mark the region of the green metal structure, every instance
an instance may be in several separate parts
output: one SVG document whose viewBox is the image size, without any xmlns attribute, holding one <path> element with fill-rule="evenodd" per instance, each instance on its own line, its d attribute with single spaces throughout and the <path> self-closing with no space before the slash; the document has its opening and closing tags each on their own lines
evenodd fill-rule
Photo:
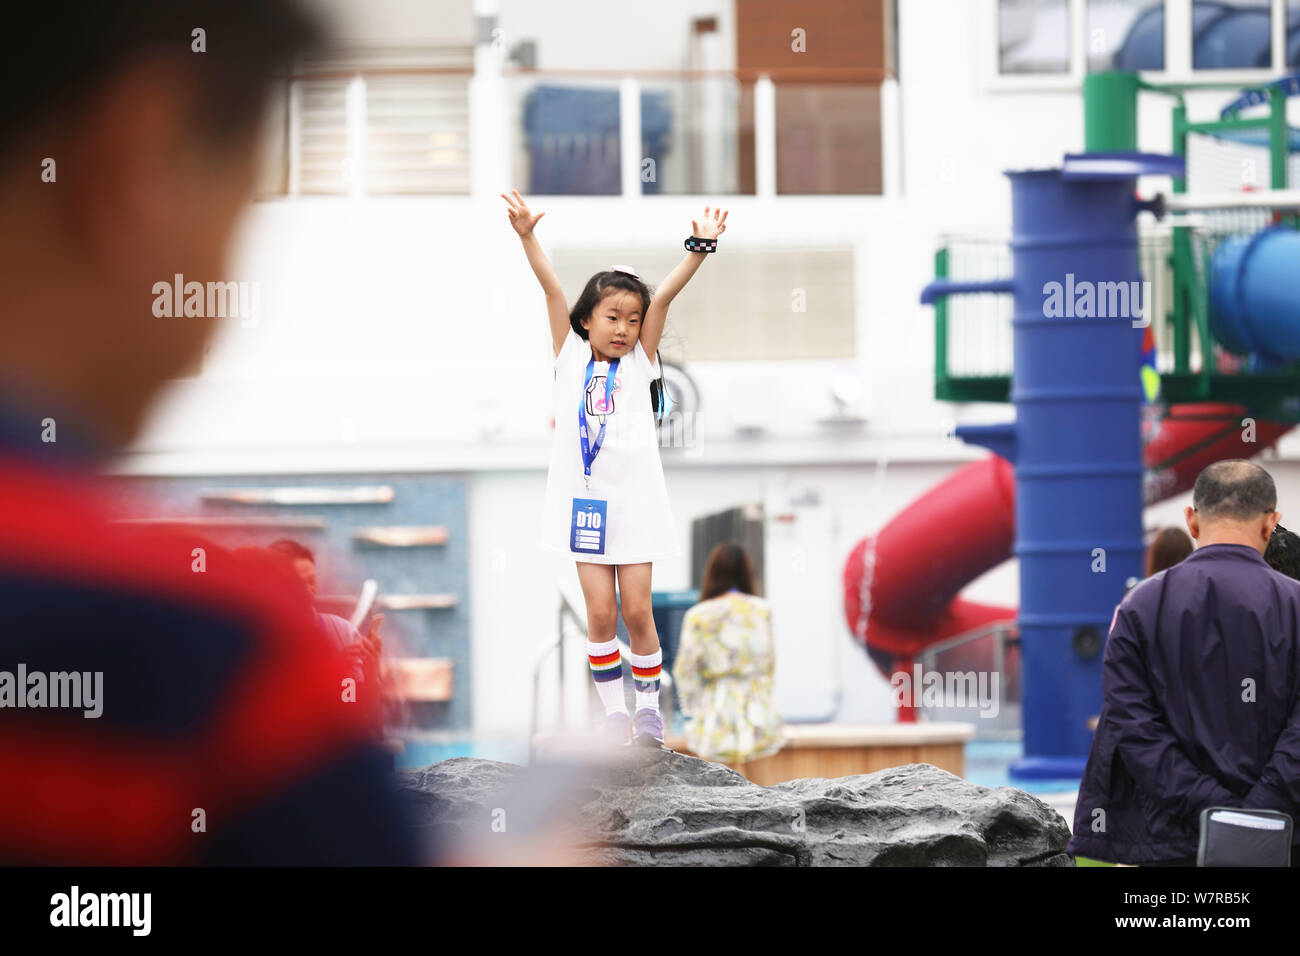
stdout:
<svg viewBox="0 0 1300 956">
<path fill-rule="evenodd" d="M 1168 403 L 1219 401 L 1245 404 L 1261 416 L 1300 422 L 1300 362 L 1282 369 L 1256 370 L 1249 361 L 1235 362 L 1215 339 L 1210 321 L 1210 259 L 1219 243 L 1230 236 L 1254 233 L 1275 223 L 1297 227 L 1296 213 L 1244 208 L 1206 212 L 1202 229 L 1175 223 L 1170 239 L 1144 239 L 1140 252 L 1144 278 L 1167 283 L 1164 314 L 1152 320 L 1165 322 L 1166 355 L 1161 376 L 1161 400 Z M 1142 90 L 1172 97 L 1172 153 L 1187 157 L 1189 136 L 1197 134 L 1226 138 L 1262 130 L 1269 150 L 1269 189 L 1287 189 L 1291 133 L 1286 117 L 1286 98 L 1300 91 L 1300 75 L 1246 90 L 1230 84 L 1151 84 L 1128 72 L 1091 73 L 1083 84 L 1086 152 L 1137 152 L 1137 102 Z M 1007 402 L 1010 388 L 1010 353 L 1006 357 L 1006 369 L 971 371 L 954 352 L 952 305 L 943 297 L 935 303 L 935 398 L 955 402 Z M 967 274 L 972 258 L 960 240 L 949 240 L 936 252 L 934 266 L 936 278 L 985 279 L 999 272 L 984 263 L 984 275 Z M 1241 94 L 1217 120 L 1202 122 L 1188 120 L 1185 93 L 1194 90 L 1219 90 Z M 1186 177 L 1173 179 L 1173 196 L 1187 194 Z M 1268 106 L 1265 116 L 1241 115 L 1259 104 Z M 962 301 L 960 308 L 979 307 L 968 305 L 990 296 L 971 296 Z M 1199 368 L 1194 361 L 1194 340 L 1201 346 Z"/>
</svg>

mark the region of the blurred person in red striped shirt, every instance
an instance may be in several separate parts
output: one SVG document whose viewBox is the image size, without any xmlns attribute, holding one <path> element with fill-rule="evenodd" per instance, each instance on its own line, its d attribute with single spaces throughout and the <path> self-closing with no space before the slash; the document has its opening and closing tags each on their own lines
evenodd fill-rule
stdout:
<svg viewBox="0 0 1300 956">
<path fill-rule="evenodd" d="M 13 8 L 6 57 L 11 80 L 0 113 L 0 272 L 6 297 L 0 330 L 0 769 L 0 818 L 0 863 L 47 864 L 409 864 L 421 859 L 362 709 L 341 699 L 337 663 L 324 654 L 304 596 L 278 575 L 253 573 L 227 549 L 184 528 L 114 523 L 95 473 L 135 438 L 165 384 L 194 366 L 218 326 L 213 318 L 155 316 L 152 287 L 177 275 L 202 282 L 224 280 L 232 232 L 253 188 L 264 99 L 288 62 L 318 39 L 317 27 L 288 0 L 50 0 Z M 66 706 L 80 674 L 99 689 L 96 710 Z"/>
</svg>

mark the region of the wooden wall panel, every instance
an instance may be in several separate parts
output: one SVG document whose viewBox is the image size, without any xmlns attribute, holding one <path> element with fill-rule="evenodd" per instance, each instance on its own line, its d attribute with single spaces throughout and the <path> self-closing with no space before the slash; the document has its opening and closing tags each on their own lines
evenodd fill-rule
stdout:
<svg viewBox="0 0 1300 956">
<path fill-rule="evenodd" d="M 883 192 L 880 92 L 878 87 L 858 85 L 777 85 L 775 90 L 777 194 L 817 194 L 878 195 Z"/>
<path fill-rule="evenodd" d="M 736 0 L 737 66 L 741 68 L 885 68 L 887 64 L 886 0 L 817 0 L 816 4 L 802 0 Z M 797 27 L 805 31 L 806 52 L 793 52 L 791 32 Z"/>
<path fill-rule="evenodd" d="M 815 4 L 790 0 L 736 0 L 737 67 L 764 70 L 797 69 L 813 71 L 812 77 L 804 74 L 795 81 L 776 79 L 777 193 L 786 195 L 817 194 L 880 195 L 883 190 L 880 88 L 876 85 L 829 76 L 824 80 L 815 79 L 817 69 L 890 69 L 888 9 L 889 0 L 824 0 Z M 741 194 L 754 193 L 754 143 L 751 129 L 739 137 L 737 156 Z M 797 27 L 806 31 L 806 53 L 791 50 L 791 31 Z M 740 107 L 742 115 L 753 110 L 752 86 L 743 86 Z"/>
</svg>

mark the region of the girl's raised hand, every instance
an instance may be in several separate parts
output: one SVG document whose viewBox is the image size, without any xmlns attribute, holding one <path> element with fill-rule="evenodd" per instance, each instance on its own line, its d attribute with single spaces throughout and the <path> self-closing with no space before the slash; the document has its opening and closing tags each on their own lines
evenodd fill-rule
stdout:
<svg viewBox="0 0 1300 956">
<path fill-rule="evenodd" d="M 504 193 L 499 194 L 506 200 L 510 207 L 508 211 L 511 225 L 522 238 L 532 232 L 538 221 L 545 215 L 545 211 L 536 214 L 532 213 L 518 192 L 512 189 L 513 199 Z"/>
<path fill-rule="evenodd" d="M 699 222 L 692 220 L 693 236 L 703 239 L 715 239 L 725 231 L 725 222 L 727 215 L 727 210 L 706 206 L 704 219 Z M 712 218 L 710 218 L 710 212 L 712 208 Z"/>
</svg>

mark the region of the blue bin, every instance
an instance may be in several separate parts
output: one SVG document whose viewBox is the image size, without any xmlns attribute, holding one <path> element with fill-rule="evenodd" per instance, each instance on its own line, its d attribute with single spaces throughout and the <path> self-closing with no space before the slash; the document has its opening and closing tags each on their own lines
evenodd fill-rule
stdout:
<svg viewBox="0 0 1300 956">
<path fill-rule="evenodd" d="M 694 589 L 669 591 L 652 591 L 652 612 L 663 654 L 662 668 L 669 671 L 673 667 L 679 646 L 682 622 L 687 611 L 699 602 L 699 589 Z M 629 637 L 622 620 L 620 603 L 620 613 L 617 634 L 626 643 Z"/>
</svg>

